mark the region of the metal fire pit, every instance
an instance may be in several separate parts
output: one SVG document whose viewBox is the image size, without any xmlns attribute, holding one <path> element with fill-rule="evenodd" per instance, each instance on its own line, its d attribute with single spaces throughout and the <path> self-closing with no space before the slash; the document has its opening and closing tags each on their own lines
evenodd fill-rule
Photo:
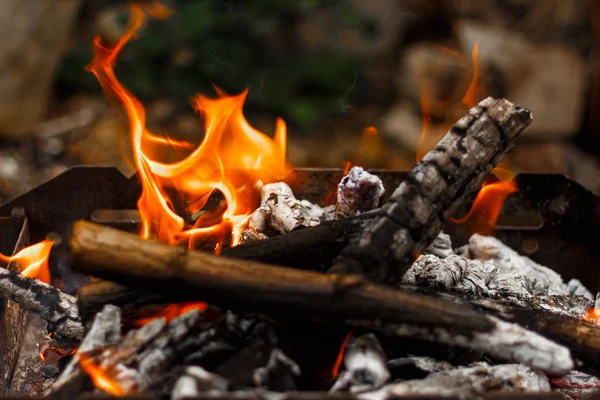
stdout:
<svg viewBox="0 0 600 400">
<path fill-rule="evenodd" d="M 566 279 L 579 278 L 592 292 L 599 289 L 598 268 L 600 262 L 600 198 L 565 176 L 556 174 L 521 174 L 516 177 L 519 190 L 505 201 L 494 235 L 515 250 L 528 256 L 538 263 L 553 268 Z M 63 290 L 71 294 L 88 278 L 73 274 L 69 269 L 69 253 L 68 242 L 72 225 L 76 220 L 83 219 L 104 223 L 126 230 L 134 231 L 138 229 L 138 218 L 135 210 L 141 189 L 136 176 L 126 177 L 113 167 L 90 167 L 81 166 L 71 168 L 53 179 L 22 195 L 7 202 L 0 206 L 0 217 L 9 217 L 15 208 L 22 208 L 28 218 L 31 240 L 34 244 L 50 235 L 58 242 L 53 249 L 50 262 L 52 275 L 63 281 Z M 334 201 L 337 184 L 344 174 L 341 169 L 295 169 L 284 179 L 292 188 L 297 197 L 324 205 Z M 371 170 L 381 178 L 389 195 L 407 175 L 406 171 Z M 469 235 L 466 226 L 449 222 L 444 230 L 452 237 L 454 246 L 459 246 L 467 242 Z M 106 219 L 107 211 L 111 218 Z"/>
</svg>

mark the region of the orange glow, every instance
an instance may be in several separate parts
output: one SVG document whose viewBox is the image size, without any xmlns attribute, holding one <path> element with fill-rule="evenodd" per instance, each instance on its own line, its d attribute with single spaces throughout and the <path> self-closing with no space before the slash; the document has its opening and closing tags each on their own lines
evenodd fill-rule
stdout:
<svg viewBox="0 0 600 400">
<path fill-rule="evenodd" d="M 167 8 L 157 3 L 150 5 L 132 4 L 129 27 L 117 44 L 110 48 L 103 45 L 99 37 L 94 40 L 94 59 L 87 68 L 95 75 L 106 93 L 117 99 L 128 115 L 134 159 L 142 185 L 142 194 L 137 204 L 142 222 L 141 236 L 146 239 L 151 238 L 173 244 L 188 243 L 191 248 L 197 240 L 220 240 L 231 233 L 233 247 L 239 243 L 243 227 L 247 224 L 249 216 L 259 204 L 259 193 L 255 187 L 257 182 L 269 183 L 281 178 L 288 172 L 289 168 L 285 158 L 286 146 L 286 126 L 283 120 L 277 119 L 274 139 L 251 127 L 242 112 L 248 90 L 236 95 L 228 95 L 216 86 L 217 98 L 210 98 L 200 94 L 191 99 L 193 107 L 204 119 L 204 138 L 198 147 L 190 148 L 186 143 L 155 135 L 146 129 L 145 110 L 141 102 L 120 83 L 114 74 L 114 66 L 120 52 L 145 23 L 145 11 L 156 18 L 163 18 L 171 14 Z M 221 192 L 227 206 L 206 213 L 195 222 L 188 222 L 176 212 L 176 203 L 190 216 L 200 211 L 215 191 Z M 178 161 L 166 162 L 164 158 L 179 156 Z"/>
<path fill-rule="evenodd" d="M 586 314 L 582 317 L 582 320 L 593 324 L 597 324 L 600 320 L 600 309 L 593 307 L 588 310 Z"/>
<path fill-rule="evenodd" d="M 64 357 L 69 356 L 75 353 L 77 349 L 74 349 L 67 351 L 54 347 L 48 347 L 41 350 L 39 354 L 42 360 L 48 362 L 55 362 L 59 359 Z"/>
<path fill-rule="evenodd" d="M 470 108 L 474 107 L 477 104 L 479 96 L 478 95 L 479 73 L 479 41 L 477 41 L 473 48 L 472 53 L 473 75 L 469 86 L 462 100 L 463 104 Z"/>
<path fill-rule="evenodd" d="M 495 227 L 504 202 L 508 196 L 518 190 L 514 177 L 510 171 L 496 168 L 493 172 L 501 181 L 491 183 L 489 177 L 484 183 L 475 200 L 470 210 L 466 216 L 457 220 L 451 219 L 452 222 L 463 224 L 467 224 L 471 233 L 478 233 L 484 235 L 491 235 Z"/>
<path fill-rule="evenodd" d="M 31 278 L 37 279 L 47 284 L 50 284 L 50 273 L 48 263 L 50 252 L 54 242 L 50 240 L 45 240 L 25 248 L 17 253 L 17 254 L 11 257 L 0 254 L 0 261 L 5 263 L 16 262 L 20 269 L 21 274 Z"/>
<path fill-rule="evenodd" d="M 149 316 L 135 320 L 132 325 L 136 327 L 140 327 L 145 325 L 153 320 L 157 318 L 165 318 L 167 322 L 193 309 L 196 309 L 202 312 L 206 310 L 208 306 L 206 303 L 200 302 L 185 302 L 183 303 L 173 303 L 168 305 L 164 308 Z"/>
<path fill-rule="evenodd" d="M 365 136 L 376 136 L 379 134 L 379 130 L 375 127 L 374 126 L 370 126 L 365 128 L 364 127 L 362 134 Z"/>
<path fill-rule="evenodd" d="M 352 331 L 350 331 L 345 337 L 343 341 L 339 352 L 333 367 L 332 370 L 332 377 L 336 379 L 339 375 L 340 370 L 344 357 L 346 348 L 351 337 Z"/>
<path fill-rule="evenodd" d="M 106 372 L 99 366 L 83 354 L 79 354 L 78 359 L 79 365 L 84 372 L 88 375 L 96 387 L 114 396 L 122 396 L 126 394 L 122 387 L 117 382 L 110 378 Z"/>
</svg>

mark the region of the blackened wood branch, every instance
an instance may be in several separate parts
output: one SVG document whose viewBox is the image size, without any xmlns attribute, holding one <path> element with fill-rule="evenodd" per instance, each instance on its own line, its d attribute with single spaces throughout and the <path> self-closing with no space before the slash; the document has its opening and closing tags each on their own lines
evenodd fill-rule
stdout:
<svg viewBox="0 0 600 400">
<path fill-rule="evenodd" d="M 76 299 L 54 287 L 38 280 L 27 277 L 15 272 L 0 267 L 0 297 L 13 301 L 19 304 L 23 309 L 37 313 L 43 319 L 48 323 L 48 331 L 52 333 L 57 346 L 63 348 L 77 347 L 83 338 L 84 330 L 79 317 Z"/>
<path fill-rule="evenodd" d="M 450 216 L 472 195 L 477 192 L 492 169 L 500 163 L 506 153 L 515 146 L 515 139 L 532 121 L 531 113 L 526 109 L 502 99 L 497 100 L 487 97 L 458 121 L 432 151 L 426 154 L 409 173 L 406 180 L 399 185 L 382 209 L 384 215 L 370 223 L 356 240 L 343 249 L 331 272 L 342 273 L 362 273 L 376 281 L 395 280 L 400 278 L 416 258 L 417 253 L 422 252 L 437 236 Z"/>
</svg>

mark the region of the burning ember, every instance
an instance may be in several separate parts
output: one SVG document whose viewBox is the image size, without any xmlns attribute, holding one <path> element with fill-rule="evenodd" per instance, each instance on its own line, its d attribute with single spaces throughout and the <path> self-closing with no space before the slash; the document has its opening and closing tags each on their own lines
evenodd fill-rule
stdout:
<svg viewBox="0 0 600 400">
<path fill-rule="evenodd" d="M 165 136 L 159 136 L 147 131 L 144 106 L 115 78 L 114 67 L 118 56 L 123 48 L 143 26 L 146 17 L 144 11 L 156 18 L 166 18 L 171 12 L 157 2 L 149 6 L 131 5 L 131 17 L 128 29 L 118 43 L 111 47 L 104 46 L 100 38 L 94 40 L 95 58 L 87 68 L 95 74 L 106 93 L 118 99 L 129 117 L 134 158 L 142 185 L 142 194 L 138 202 L 138 207 L 142 221 L 141 237 L 146 238 L 154 237 L 159 241 L 175 244 L 186 242 L 192 247 L 200 240 L 212 239 L 219 244 L 231 233 L 233 247 L 239 243 L 242 228 L 247 225 L 249 216 L 258 205 L 257 184 L 271 182 L 283 177 L 287 171 L 286 156 L 286 124 L 278 118 L 273 139 L 253 128 L 244 117 L 242 111 L 247 91 L 231 96 L 215 87 L 218 97 L 214 99 L 199 94 L 192 99 L 193 108 L 204 117 L 204 138 L 201 144 L 176 162 L 165 162 L 164 157 L 181 153 L 188 146 Z M 218 191 L 224 198 L 224 206 L 211 211 L 203 209 L 211 195 Z M 185 212 L 190 216 L 203 210 L 204 214 L 194 222 L 188 222 L 176 212 L 177 205 L 182 205 Z"/>
<path fill-rule="evenodd" d="M 46 240 L 30 246 L 20 251 L 12 257 L 10 257 L 0 254 L 0 261 L 7 263 L 15 262 L 19 265 L 21 274 L 41 281 L 48 284 L 50 283 L 50 272 L 48 266 L 49 255 L 54 242 L 50 240 Z"/>
</svg>

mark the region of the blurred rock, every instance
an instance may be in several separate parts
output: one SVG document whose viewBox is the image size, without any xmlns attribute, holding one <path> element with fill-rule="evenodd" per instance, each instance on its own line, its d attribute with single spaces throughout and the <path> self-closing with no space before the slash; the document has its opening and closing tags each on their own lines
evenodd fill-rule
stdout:
<svg viewBox="0 0 600 400">
<path fill-rule="evenodd" d="M 458 26 L 458 32 L 464 51 L 470 51 L 479 40 L 479 59 L 482 67 L 493 65 L 501 74 L 505 92 L 504 97 L 513 102 L 529 108 L 532 112 L 534 121 L 523 134 L 524 138 L 538 137 L 546 140 L 550 137 L 573 137 L 579 129 L 584 109 L 585 93 L 585 82 L 589 75 L 583 59 L 574 50 L 556 45 L 544 45 L 532 44 L 520 36 L 506 31 L 465 22 Z"/>
<path fill-rule="evenodd" d="M 51 94 L 54 75 L 66 45 L 70 29 L 76 17 L 81 2 L 77 0 L 45 1 L 33 0 L 2 0 L 0 4 L 0 73 L 0 134 L 13 137 L 34 134 L 37 123 L 45 116 L 49 99 Z"/>
</svg>

